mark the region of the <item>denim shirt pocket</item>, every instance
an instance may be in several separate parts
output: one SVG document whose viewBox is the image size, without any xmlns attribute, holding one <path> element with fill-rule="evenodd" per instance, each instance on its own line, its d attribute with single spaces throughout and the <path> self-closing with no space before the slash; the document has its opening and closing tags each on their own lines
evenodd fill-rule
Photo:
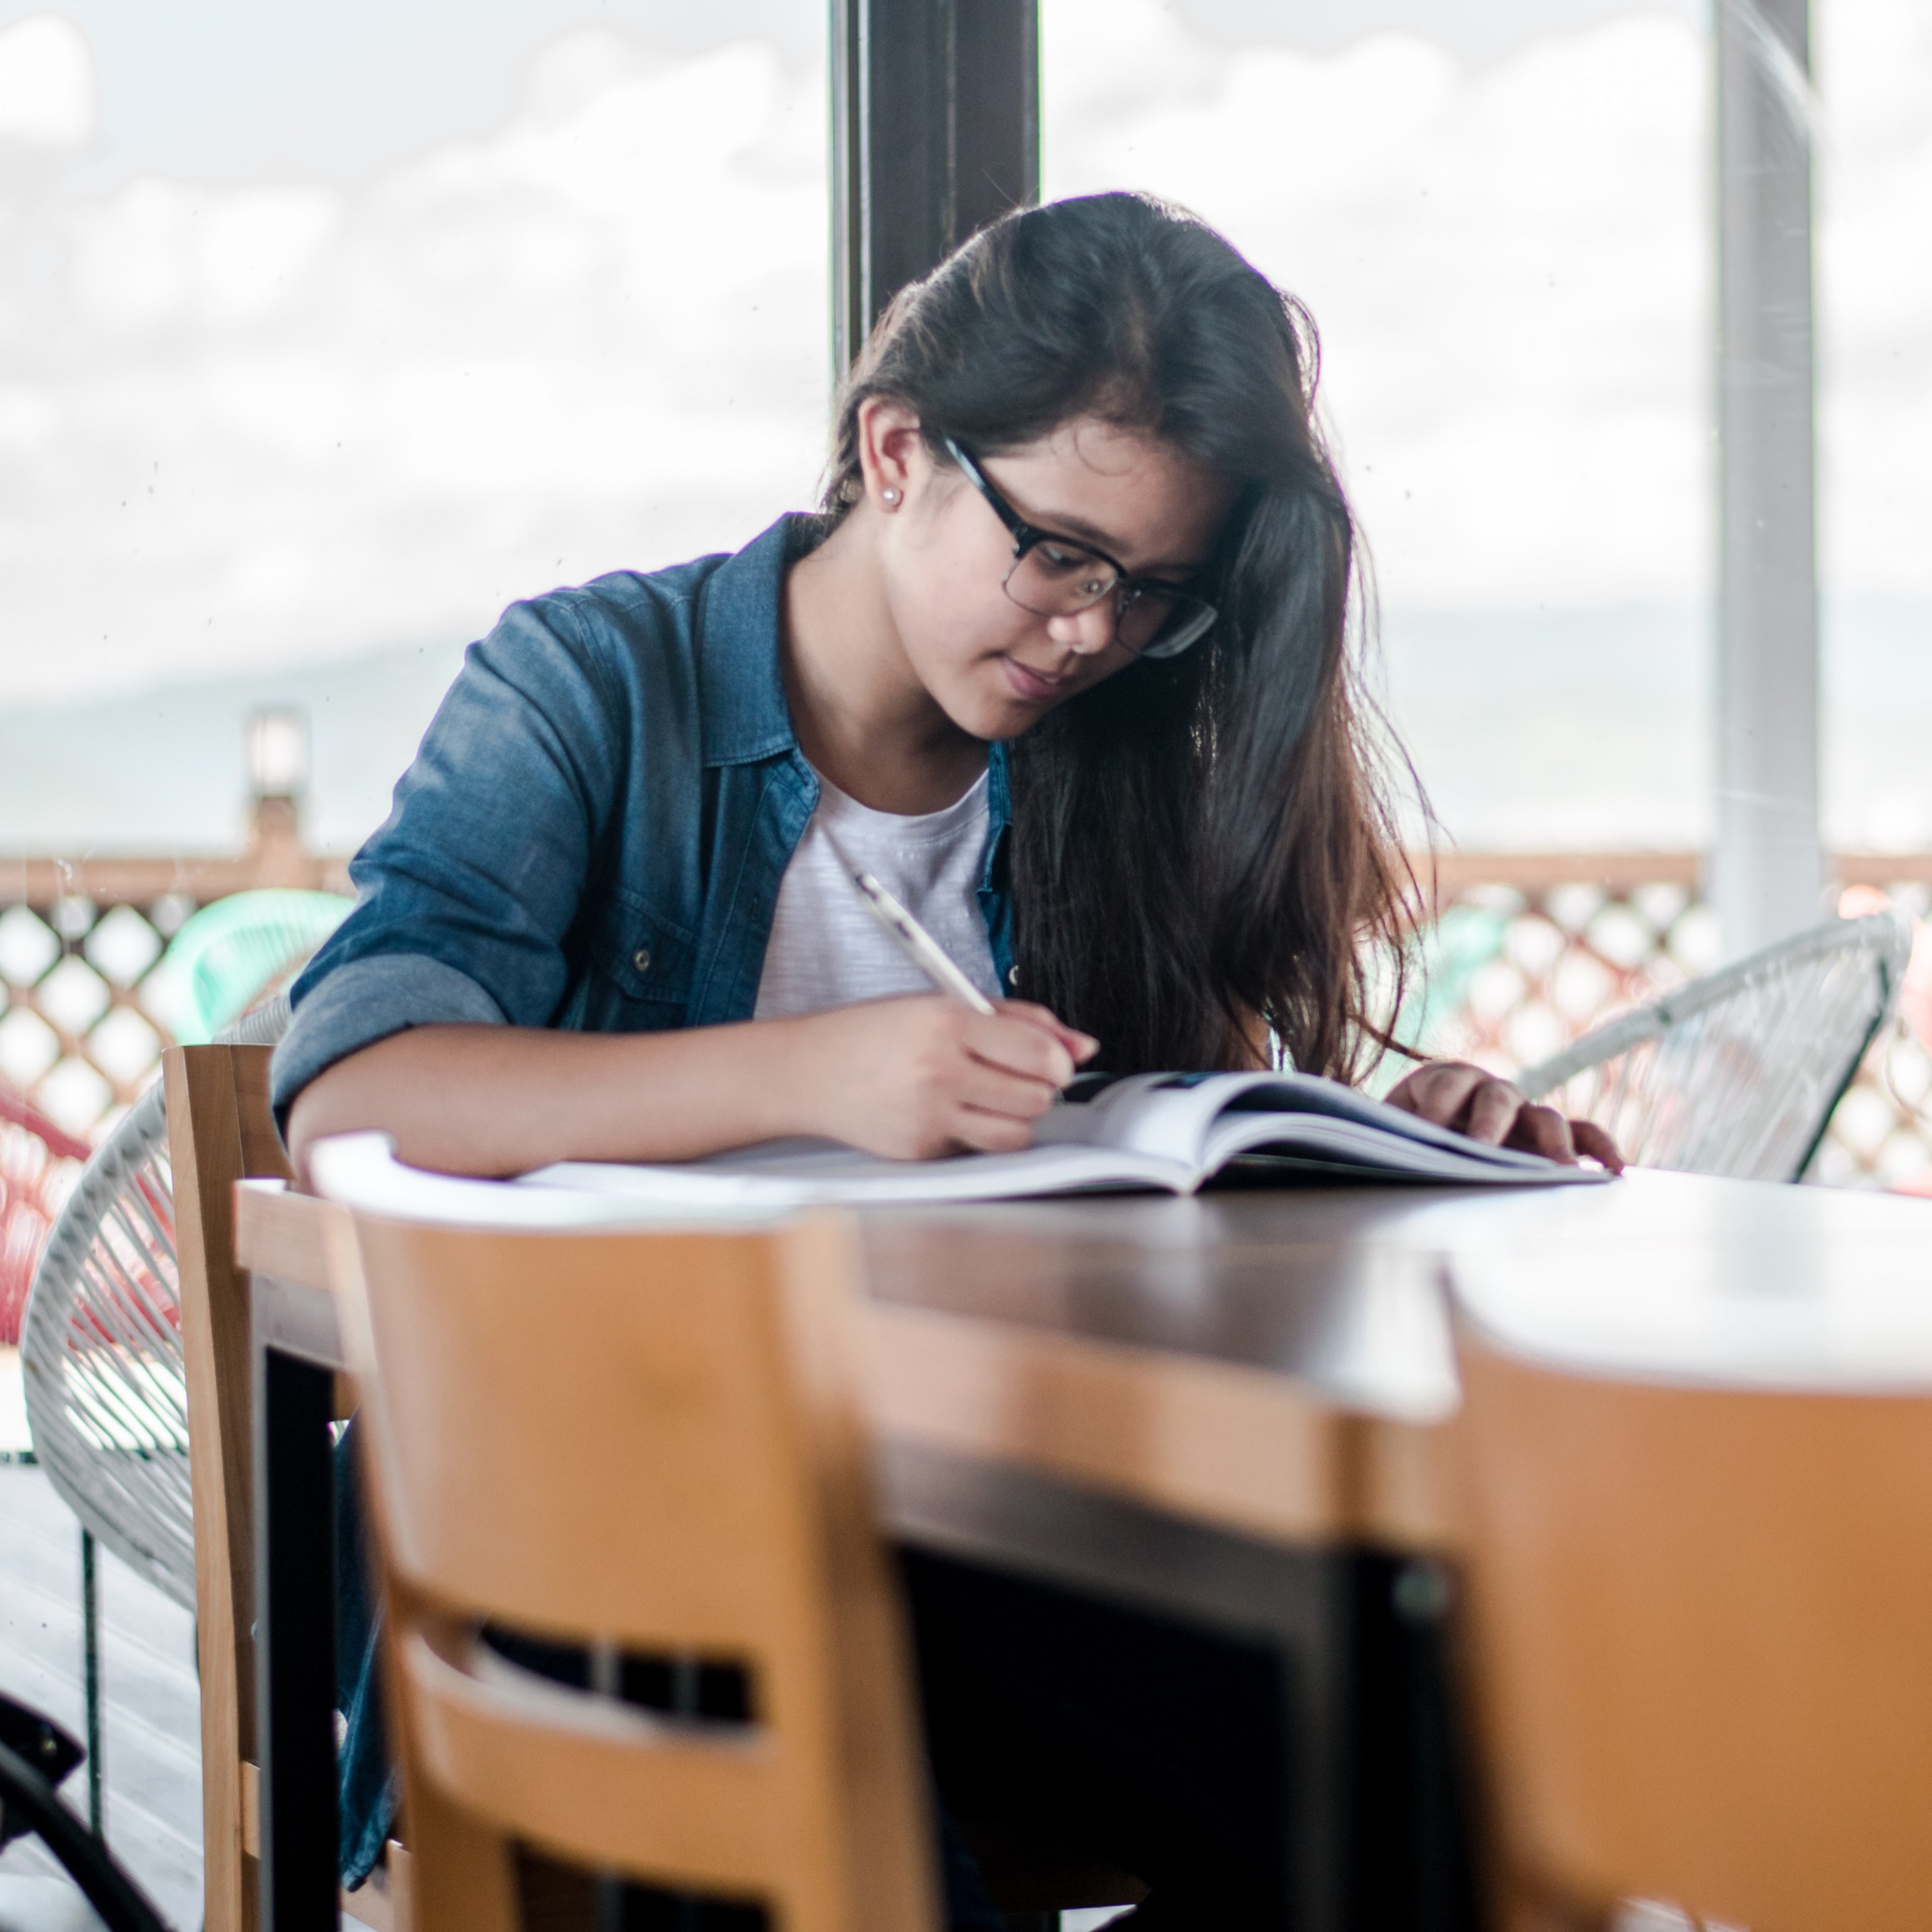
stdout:
<svg viewBox="0 0 1932 1932">
<path fill-rule="evenodd" d="M 566 1023 L 591 1031 L 650 1031 L 678 1028 L 686 1024 L 695 969 L 696 942 L 692 932 L 656 913 L 634 894 L 620 887 L 610 888 L 590 934 L 589 972 Z"/>
</svg>

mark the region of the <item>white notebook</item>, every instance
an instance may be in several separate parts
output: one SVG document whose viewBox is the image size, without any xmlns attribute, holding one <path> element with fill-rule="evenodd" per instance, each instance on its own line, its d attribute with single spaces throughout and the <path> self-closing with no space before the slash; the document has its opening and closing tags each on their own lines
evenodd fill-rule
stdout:
<svg viewBox="0 0 1932 1932">
<path fill-rule="evenodd" d="M 1082 1077 L 1037 1124 L 1034 1147 L 1020 1153 L 965 1154 L 919 1162 L 884 1160 L 820 1140 L 772 1142 L 685 1164 L 649 1166 L 570 1162 L 526 1174 L 519 1184 L 690 1209 L 815 1202 L 880 1204 L 958 1202 L 1138 1189 L 1190 1194 L 1235 1161 L 1280 1175 L 1472 1184 L 1555 1184 L 1602 1181 L 1605 1172 L 1479 1143 L 1326 1079 L 1298 1073 L 1258 1073 Z"/>
</svg>

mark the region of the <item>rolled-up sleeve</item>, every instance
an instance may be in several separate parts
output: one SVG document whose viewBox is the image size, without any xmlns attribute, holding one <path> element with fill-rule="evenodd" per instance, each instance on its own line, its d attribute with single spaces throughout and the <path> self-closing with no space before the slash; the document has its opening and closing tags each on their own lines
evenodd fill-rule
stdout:
<svg viewBox="0 0 1932 1932">
<path fill-rule="evenodd" d="M 278 1118 L 286 1130 L 287 1108 L 305 1086 L 331 1065 L 368 1046 L 410 1028 L 439 1024 L 503 1024 L 506 1016 L 490 994 L 473 979 L 436 959 L 418 955 L 394 954 L 352 960 L 328 974 L 307 997 L 274 1053 L 272 1070 L 272 1095 Z"/>
<path fill-rule="evenodd" d="M 292 988 L 294 1022 L 274 1057 L 272 1097 L 280 1120 L 304 1086 L 338 1060 L 412 1026 L 454 1022 L 540 1026 L 552 1022 L 570 977 L 565 944 L 583 899 L 592 855 L 612 808 L 623 707 L 602 663 L 596 610 L 580 619 L 566 593 L 513 608 L 487 638 L 472 647 L 396 792 L 392 814 L 350 864 L 358 903 Z"/>
</svg>

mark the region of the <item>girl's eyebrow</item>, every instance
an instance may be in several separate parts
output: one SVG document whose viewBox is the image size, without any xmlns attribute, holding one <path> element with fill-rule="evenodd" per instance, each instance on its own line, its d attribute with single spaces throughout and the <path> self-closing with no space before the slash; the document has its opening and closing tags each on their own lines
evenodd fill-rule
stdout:
<svg viewBox="0 0 1932 1932">
<path fill-rule="evenodd" d="M 1076 515 L 1043 513 L 1039 520 L 1028 514 L 1027 520 L 1051 534 L 1061 532 L 1076 538 L 1118 560 L 1120 555 L 1120 540 Z M 1184 562 L 1162 561 L 1142 566 L 1127 573 L 1132 577 L 1168 572 L 1190 577 L 1205 567 L 1206 559 Z"/>
</svg>

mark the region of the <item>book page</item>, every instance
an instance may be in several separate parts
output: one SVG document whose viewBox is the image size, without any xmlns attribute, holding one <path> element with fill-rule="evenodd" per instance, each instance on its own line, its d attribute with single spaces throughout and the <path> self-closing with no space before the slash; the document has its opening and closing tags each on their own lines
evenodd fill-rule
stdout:
<svg viewBox="0 0 1932 1932">
<path fill-rule="evenodd" d="M 1442 1180 L 1547 1183 L 1594 1182 L 1610 1178 L 1601 1169 L 1560 1164 L 1536 1154 L 1489 1145 L 1461 1136 L 1450 1136 L 1450 1144 L 1388 1132 L 1383 1126 L 1324 1114 L 1230 1112 L 1216 1123 L 1210 1137 L 1210 1165 L 1215 1171 L 1244 1154 L 1280 1156 L 1338 1170 L 1398 1174 Z"/>
<path fill-rule="evenodd" d="M 1209 1132 L 1216 1118 L 1238 1096 L 1258 1082 L 1272 1082 L 1281 1077 L 1268 1074 L 1190 1074 L 1156 1072 L 1111 1079 L 1088 1098 L 1080 1097 L 1080 1082 L 1035 1126 L 1036 1145 L 1070 1144 L 1104 1146 L 1180 1163 L 1198 1171 L 1207 1164 Z"/>
<path fill-rule="evenodd" d="M 1196 1171 L 1186 1165 L 1130 1150 L 1075 1144 L 1042 1146 L 1010 1154 L 968 1154 L 918 1162 L 881 1159 L 832 1142 L 803 1140 L 769 1143 L 680 1166 L 560 1162 L 524 1177 L 522 1184 L 643 1199 L 676 1199 L 725 1186 L 738 1198 L 781 1198 L 795 1204 L 884 1204 L 973 1201 L 1137 1187 L 1186 1192 L 1195 1185 Z"/>
<path fill-rule="evenodd" d="M 1596 1170 L 1563 1168 L 1539 1156 L 1480 1142 L 1326 1078 L 1297 1072 L 1257 1071 L 1246 1073 L 1143 1075 L 1111 1081 L 1084 1100 L 1076 1092 L 1054 1108 L 1036 1131 L 1040 1142 L 1072 1142 L 1186 1162 L 1204 1178 L 1246 1151 L 1273 1149 L 1368 1169 L 1442 1178 L 1594 1177 Z"/>
</svg>

